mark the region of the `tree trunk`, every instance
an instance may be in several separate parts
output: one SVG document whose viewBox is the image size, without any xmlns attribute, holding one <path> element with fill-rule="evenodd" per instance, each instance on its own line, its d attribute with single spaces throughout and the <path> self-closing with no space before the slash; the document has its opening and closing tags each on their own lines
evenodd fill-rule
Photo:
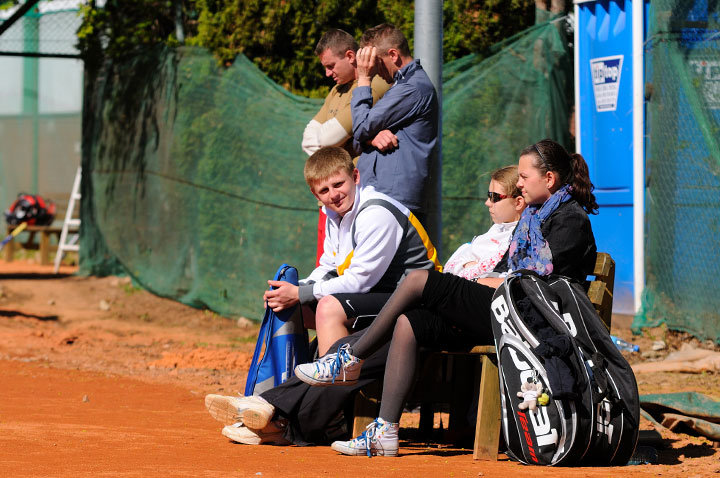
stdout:
<svg viewBox="0 0 720 478">
<path fill-rule="evenodd" d="M 565 13 L 566 9 L 566 0 L 535 0 L 536 8 L 547 11 L 549 11 L 553 14 L 560 14 Z M 548 2 L 550 2 L 550 6 L 548 8 Z"/>
</svg>

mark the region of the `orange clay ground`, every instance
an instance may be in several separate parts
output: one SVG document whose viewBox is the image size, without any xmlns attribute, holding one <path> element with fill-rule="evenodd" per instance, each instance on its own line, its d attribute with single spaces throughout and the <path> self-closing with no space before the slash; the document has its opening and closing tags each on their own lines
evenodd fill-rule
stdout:
<svg viewBox="0 0 720 478">
<path fill-rule="evenodd" d="M 720 477 L 720 450 L 709 440 L 662 431 L 661 464 L 611 468 L 530 468 L 505 460 L 490 463 L 473 461 L 471 451 L 439 443 L 402 442 L 400 458 L 341 457 L 327 447 L 291 447 L 235 445 L 220 435 L 221 426 L 204 411 L 203 396 L 208 393 L 235 394 L 242 391 L 258 327 L 239 327 L 235 321 L 160 298 L 133 287 L 126 279 L 70 276 L 74 269 L 66 268 L 60 276 L 52 276 L 51 268 L 19 261 L 0 265 L 0 477 L 37 476 L 261 476 L 265 477 L 358 476 L 430 476 L 475 477 L 546 476 L 577 477 L 649 476 Z M 659 373 L 637 376 L 641 393 L 700 391 L 720 400 L 720 375 Z M 662 334 L 673 350 L 684 338 L 654 330 L 637 342 L 648 351 L 653 339 Z M 627 321 L 617 320 L 616 334 L 630 339 Z M 403 425 L 418 421 L 412 413 L 403 416 Z M 652 429 L 652 424 L 643 420 L 642 429 Z"/>
</svg>

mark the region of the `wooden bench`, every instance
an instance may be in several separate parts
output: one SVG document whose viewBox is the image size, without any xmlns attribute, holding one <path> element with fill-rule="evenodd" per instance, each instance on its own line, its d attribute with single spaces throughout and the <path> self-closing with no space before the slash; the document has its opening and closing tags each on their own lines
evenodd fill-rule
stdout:
<svg viewBox="0 0 720 478">
<path fill-rule="evenodd" d="M 9 262 L 13 261 L 16 250 L 19 248 L 30 250 L 39 250 L 40 262 L 43 265 L 48 265 L 52 263 L 51 254 L 57 250 L 57 245 L 59 242 L 63 224 L 69 201 L 69 195 L 65 194 L 61 194 L 49 199 L 56 204 L 56 211 L 55 218 L 52 224 L 44 226 L 28 225 L 25 230 L 21 235 L 28 235 L 24 242 L 19 242 L 16 237 L 8 242 L 5 247 L 5 261 Z M 18 226 L 7 225 L 7 230 L 6 235 L 8 235 Z M 79 206 L 73 212 L 73 218 L 79 218 Z M 77 233 L 77 228 L 74 229 L 73 233 Z M 36 241 L 36 236 L 40 239 Z M 54 237 L 54 241 L 50 240 Z"/>
<path fill-rule="evenodd" d="M 58 243 L 62 227 L 60 226 L 27 226 L 25 230 L 28 234 L 27 240 L 21 243 L 17 242 L 13 239 L 8 242 L 5 247 L 5 260 L 9 262 L 13 261 L 15 252 L 17 247 L 30 250 L 39 250 L 40 256 L 40 262 L 43 266 L 51 264 L 50 253 L 58 247 L 51 245 L 51 236 L 55 236 L 55 243 Z M 8 225 L 6 234 L 10 234 L 17 226 Z M 35 240 L 36 234 L 40 238 L 37 244 Z"/>
<path fill-rule="evenodd" d="M 474 441 L 473 459 L 497 461 L 501 421 L 501 410 L 499 380 L 495 347 L 490 345 L 475 346 L 470 352 L 434 352 L 426 359 L 420 371 L 413 394 L 421 403 L 420 431 L 428 437 L 434 425 L 434 403 L 449 403 L 450 420 L 448 427 L 451 431 L 460 427 L 466 421 L 463 415 L 470 406 L 468 387 L 478 391 L 477 412 Z M 598 253 L 593 274 L 594 278 L 588 287 L 588 296 L 606 326 L 610 331 L 615 267 L 614 260 L 606 253 Z M 356 396 L 354 410 L 353 436 L 358 436 L 378 415 L 382 386 L 377 382 L 362 389 Z M 467 377 L 475 377 L 474 381 L 467 380 Z"/>
</svg>

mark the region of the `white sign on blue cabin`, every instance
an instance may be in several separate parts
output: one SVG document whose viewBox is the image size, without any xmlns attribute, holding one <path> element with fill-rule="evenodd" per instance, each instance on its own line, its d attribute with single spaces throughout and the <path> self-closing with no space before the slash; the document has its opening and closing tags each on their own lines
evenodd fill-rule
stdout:
<svg viewBox="0 0 720 478">
<path fill-rule="evenodd" d="M 616 111 L 617 101 L 620 83 L 623 59 L 623 55 L 618 55 L 599 58 L 590 59 L 591 75 L 595 100 L 596 112 Z"/>
</svg>

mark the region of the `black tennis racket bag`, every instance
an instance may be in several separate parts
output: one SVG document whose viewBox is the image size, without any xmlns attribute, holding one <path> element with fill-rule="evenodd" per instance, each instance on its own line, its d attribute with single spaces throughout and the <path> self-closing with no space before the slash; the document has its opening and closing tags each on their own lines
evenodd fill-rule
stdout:
<svg viewBox="0 0 720 478">
<path fill-rule="evenodd" d="M 497 290 L 492 301 L 492 324 L 498 359 L 502 412 L 502 428 L 510 457 L 526 464 L 576 466 L 603 465 L 626 465 L 634 450 L 638 439 L 639 409 L 638 389 L 632 369 L 611 340 L 608 332 L 580 284 L 564 277 L 542 278 L 533 272 L 523 270 L 511 274 Z"/>
</svg>

